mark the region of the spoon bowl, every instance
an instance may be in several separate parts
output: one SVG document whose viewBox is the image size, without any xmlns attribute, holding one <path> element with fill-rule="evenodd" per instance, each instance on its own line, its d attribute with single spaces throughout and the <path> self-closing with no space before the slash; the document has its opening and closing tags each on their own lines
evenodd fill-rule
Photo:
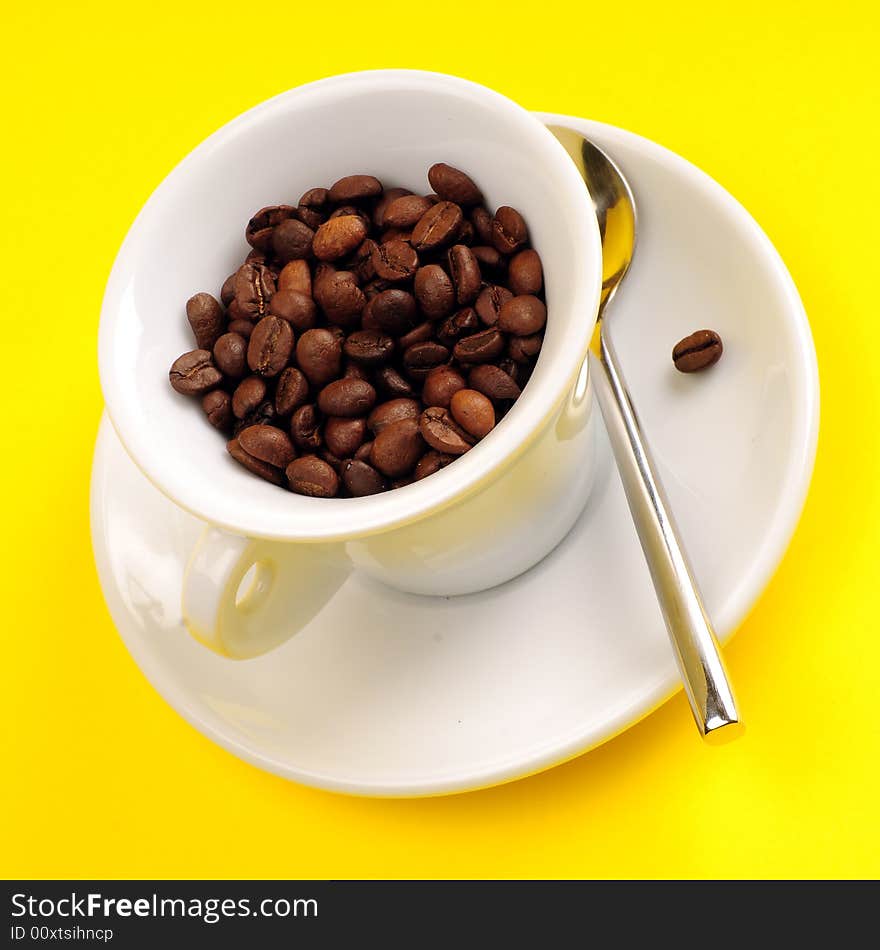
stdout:
<svg viewBox="0 0 880 950">
<path fill-rule="evenodd" d="M 637 223 L 635 199 L 628 182 L 610 157 L 593 143 L 572 129 L 560 126 L 549 126 L 550 130 L 566 150 L 587 184 L 593 201 L 602 243 L 602 287 L 598 318 L 602 319 L 605 308 L 627 273 L 635 251 Z"/>
</svg>

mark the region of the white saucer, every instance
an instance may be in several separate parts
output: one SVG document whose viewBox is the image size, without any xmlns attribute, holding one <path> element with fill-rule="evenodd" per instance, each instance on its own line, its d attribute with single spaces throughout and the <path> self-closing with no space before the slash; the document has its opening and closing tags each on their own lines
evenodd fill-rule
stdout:
<svg viewBox="0 0 880 950">
<path fill-rule="evenodd" d="M 284 647 L 260 659 L 236 663 L 213 655 L 186 636 L 180 617 L 181 577 L 202 524 L 163 497 L 132 464 L 105 417 L 97 441 L 92 484 L 92 533 L 100 579 L 113 618 L 137 664 L 162 696 L 202 733 L 251 763 L 301 783 L 347 792 L 372 795 L 427 795 L 471 789 L 520 777 L 585 752 L 639 719 L 679 687 L 672 654 L 604 434 L 602 473 L 585 513 L 561 547 L 525 576 L 483 594 L 445 600 L 399 594 L 354 575 L 308 627 Z M 800 299 L 777 253 L 752 219 L 722 188 L 681 158 L 633 134 L 583 119 L 545 115 L 541 119 L 581 129 L 615 157 L 634 186 L 640 213 L 639 245 L 631 273 L 613 305 L 611 327 L 628 380 L 720 637 L 728 638 L 768 582 L 794 531 L 810 481 L 818 428 L 818 381 L 814 349 Z M 705 375 L 681 376 L 671 367 L 670 347 L 685 334 L 704 326 L 718 330 L 726 343 L 723 360 Z"/>
</svg>

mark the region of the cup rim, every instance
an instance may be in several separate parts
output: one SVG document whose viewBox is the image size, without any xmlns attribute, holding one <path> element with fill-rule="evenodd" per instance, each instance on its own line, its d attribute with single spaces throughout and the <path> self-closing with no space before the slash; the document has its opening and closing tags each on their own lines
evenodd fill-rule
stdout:
<svg viewBox="0 0 880 950">
<path fill-rule="evenodd" d="M 561 144 L 537 117 L 500 93 L 471 81 L 442 73 L 417 70 L 388 69 L 360 71 L 336 75 L 298 86 L 265 100 L 226 123 L 188 153 L 153 191 L 130 227 L 113 264 L 103 299 L 98 342 L 99 373 L 108 415 L 126 451 L 149 480 L 172 501 L 200 519 L 240 535 L 288 541 L 331 541 L 361 537 L 418 520 L 467 496 L 497 477 L 504 466 L 521 454 L 542 431 L 573 388 L 585 358 L 597 316 L 601 283 L 601 243 L 591 198 L 575 166 Z M 540 160 L 543 175 L 553 175 L 554 187 L 561 188 L 573 238 L 583 249 L 583 268 L 573 275 L 566 342 L 555 359 L 559 365 L 541 381 L 533 379 L 491 437 L 427 480 L 363 498 L 319 499 L 295 496 L 299 506 L 317 506 L 314 518 L 283 517 L 283 505 L 274 517 L 258 519 L 248 507 L 230 505 L 221 511 L 205 504 L 196 486 L 181 478 L 133 416 L 124 392 L 127 381 L 115 369 L 113 355 L 116 321 L 133 269 L 129 266 L 152 212 L 181 175 L 199 161 L 276 110 L 281 114 L 291 101 L 317 99 L 331 103 L 356 86 L 359 94 L 371 85 L 374 91 L 451 89 L 489 108 L 499 109 Z M 517 424 L 502 424 L 515 417 Z"/>
</svg>

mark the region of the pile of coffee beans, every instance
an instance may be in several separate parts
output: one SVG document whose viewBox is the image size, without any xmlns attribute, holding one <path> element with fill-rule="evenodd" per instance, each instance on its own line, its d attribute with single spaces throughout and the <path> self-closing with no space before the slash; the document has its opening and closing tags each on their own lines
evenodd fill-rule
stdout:
<svg viewBox="0 0 880 950">
<path fill-rule="evenodd" d="M 368 495 L 405 485 L 439 471 L 488 435 L 522 392 L 539 355 L 546 318 L 541 259 L 530 246 L 526 222 L 516 209 L 504 205 L 491 214 L 478 187 L 464 172 L 440 162 L 427 172 L 432 194 L 419 195 L 402 188 L 387 188 L 372 175 L 349 175 L 327 188 L 311 188 L 294 204 L 263 208 L 249 220 L 244 234 L 251 250 L 241 267 L 224 282 L 219 298 L 198 292 L 185 305 L 197 348 L 177 358 L 169 372 L 171 386 L 181 394 L 199 397 L 209 423 L 226 435 L 228 453 L 252 473 L 300 494 L 321 497 Z"/>
</svg>

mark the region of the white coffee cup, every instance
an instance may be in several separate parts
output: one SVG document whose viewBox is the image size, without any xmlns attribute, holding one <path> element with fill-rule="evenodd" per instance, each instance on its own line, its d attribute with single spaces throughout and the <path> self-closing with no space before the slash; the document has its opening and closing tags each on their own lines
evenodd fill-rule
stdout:
<svg viewBox="0 0 880 950">
<path fill-rule="evenodd" d="M 487 88 L 451 76 L 415 71 L 384 70 L 343 75 L 307 85 L 275 97 L 229 123 L 192 151 L 155 191 L 132 226 L 114 264 L 102 307 L 98 363 L 108 413 L 127 452 L 150 480 L 172 500 L 207 523 L 184 577 L 183 616 L 190 633 L 213 650 L 234 658 L 252 657 L 275 647 L 302 628 L 354 569 L 401 591 L 445 596 L 477 592 L 504 582 L 533 566 L 565 536 L 584 507 L 593 480 L 594 456 L 592 397 L 585 360 L 596 317 L 601 281 L 601 245 L 591 200 L 570 158 L 547 129 L 526 110 Z M 322 499 L 299 496 L 258 479 L 227 456 L 222 437 L 207 424 L 198 400 L 186 400 L 170 388 L 167 369 L 175 358 L 194 346 L 182 305 L 197 290 L 216 292 L 247 252 L 242 227 L 257 207 L 294 201 L 307 189 L 355 173 L 375 174 L 387 185 L 427 191 L 426 169 L 439 160 L 466 170 L 483 189 L 489 209 L 508 203 L 522 212 L 543 262 L 548 313 L 544 345 L 534 373 L 514 407 L 484 440 L 440 472 L 406 487 L 364 498 Z"/>
</svg>

